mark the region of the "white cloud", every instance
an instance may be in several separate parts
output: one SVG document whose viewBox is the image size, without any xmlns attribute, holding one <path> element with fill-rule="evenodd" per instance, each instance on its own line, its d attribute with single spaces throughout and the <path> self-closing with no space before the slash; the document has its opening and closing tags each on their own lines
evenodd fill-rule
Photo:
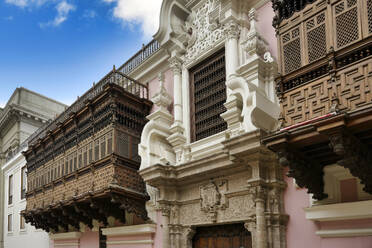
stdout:
<svg viewBox="0 0 372 248">
<path fill-rule="evenodd" d="M 67 20 L 68 16 L 70 12 L 75 10 L 77 8 L 73 5 L 68 3 L 64 0 L 62 1 L 56 5 L 57 13 L 57 14 L 54 19 L 45 23 L 40 23 L 40 27 L 54 26 L 54 27 L 58 26 Z"/>
<path fill-rule="evenodd" d="M 104 2 L 111 3 L 115 3 L 115 6 L 113 12 L 114 17 L 119 19 L 125 24 L 140 24 L 143 33 L 145 37 L 150 37 L 155 34 L 158 28 L 159 24 L 160 7 L 161 7 L 162 0 L 103 0 Z"/>
<path fill-rule="evenodd" d="M 96 17 L 97 15 L 97 13 L 93 10 L 85 10 L 83 14 L 83 18 L 90 19 L 92 19 Z"/>
<path fill-rule="evenodd" d="M 49 0 L 5 0 L 6 3 L 15 5 L 16 6 L 24 8 L 25 7 L 30 7 L 35 5 L 38 6 L 42 5 L 48 1 L 51 1 Z"/>
</svg>

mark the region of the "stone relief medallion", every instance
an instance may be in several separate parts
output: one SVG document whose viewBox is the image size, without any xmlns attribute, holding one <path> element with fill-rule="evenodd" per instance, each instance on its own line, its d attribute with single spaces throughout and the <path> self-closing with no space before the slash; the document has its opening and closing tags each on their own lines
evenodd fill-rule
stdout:
<svg viewBox="0 0 372 248">
<path fill-rule="evenodd" d="M 202 212 L 207 213 L 208 217 L 212 222 L 216 222 L 217 220 L 217 211 L 220 209 L 226 209 L 227 207 L 227 203 L 225 195 L 225 193 L 227 190 L 227 182 L 228 181 L 224 180 L 218 183 L 212 181 L 208 184 L 200 187 L 200 196 L 201 202 L 200 200 L 201 208 Z"/>
</svg>

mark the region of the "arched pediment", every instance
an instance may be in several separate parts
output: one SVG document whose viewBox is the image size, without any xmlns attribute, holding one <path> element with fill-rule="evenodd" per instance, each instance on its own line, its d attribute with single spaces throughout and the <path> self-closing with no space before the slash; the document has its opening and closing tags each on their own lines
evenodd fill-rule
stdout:
<svg viewBox="0 0 372 248">
<path fill-rule="evenodd" d="M 186 0 L 163 0 L 160 13 L 159 29 L 158 30 L 154 37 L 160 44 L 161 46 L 167 43 L 172 37 L 175 33 L 178 34 L 183 31 L 182 28 L 186 20 L 192 11 L 186 8 Z"/>
</svg>

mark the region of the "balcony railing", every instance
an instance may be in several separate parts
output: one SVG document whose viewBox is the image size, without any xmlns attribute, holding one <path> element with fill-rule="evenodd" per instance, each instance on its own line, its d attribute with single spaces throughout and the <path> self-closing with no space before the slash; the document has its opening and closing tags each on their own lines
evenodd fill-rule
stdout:
<svg viewBox="0 0 372 248">
<path fill-rule="evenodd" d="M 62 123 L 68 119 L 70 115 L 79 111 L 85 106 L 86 102 L 92 99 L 102 92 L 104 88 L 107 84 L 112 83 L 121 86 L 125 91 L 138 97 L 144 99 L 148 99 L 148 87 L 140 83 L 121 72 L 116 70 L 115 68 L 96 84 L 69 107 L 53 121 L 37 130 L 34 134 L 30 136 L 29 140 L 31 146 L 35 144 L 39 138 L 44 138 L 48 132 L 57 128 L 58 123 Z"/>
<path fill-rule="evenodd" d="M 150 41 L 147 45 L 143 45 L 142 49 L 139 51 L 126 62 L 120 67 L 119 67 L 118 71 L 119 71 L 125 74 L 129 74 L 130 72 L 141 64 L 157 51 L 158 51 L 160 47 L 159 43 L 155 40 Z"/>
</svg>

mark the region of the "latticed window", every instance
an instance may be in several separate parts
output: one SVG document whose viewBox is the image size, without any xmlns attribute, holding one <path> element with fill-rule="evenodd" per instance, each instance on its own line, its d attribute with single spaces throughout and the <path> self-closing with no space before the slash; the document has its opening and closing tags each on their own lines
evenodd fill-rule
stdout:
<svg viewBox="0 0 372 248">
<path fill-rule="evenodd" d="M 190 78 L 191 82 L 190 86 L 191 112 L 191 137 L 192 141 L 196 141 L 220 132 L 226 130 L 227 126 L 226 122 L 219 115 L 227 110 L 223 105 L 226 101 L 226 87 L 225 83 L 226 79 L 225 62 L 225 54 L 224 50 L 221 50 L 209 58 L 208 58 L 190 70 Z"/>
<path fill-rule="evenodd" d="M 310 63 L 326 55 L 326 45 L 327 47 L 326 38 L 326 16 L 325 12 L 321 13 L 315 17 L 307 21 L 305 26 L 307 38 L 308 58 L 309 63 Z"/>
<path fill-rule="evenodd" d="M 289 73 L 301 67 L 302 61 L 301 59 L 302 55 L 301 50 L 300 33 L 300 29 L 299 27 L 295 27 L 295 28 L 289 31 L 281 36 L 281 41 L 283 45 L 283 62 L 284 70 L 285 74 Z"/>
<path fill-rule="evenodd" d="M 358 13 L 357 0 L 345 0 L 340 2 L 334 6 L 334 11 L 336 26 L 336 42 L 337 48 L 343 47 L 359 39 L 359 32 Z"/>
<path fill-rule="evenodd" d="M 367 9 L 368 13 L 367 11 L 368 17 L 368 27 L 369 33 L 372 33 L 372 0 L 368 0 L 367 3 Z"/>
</svg>

